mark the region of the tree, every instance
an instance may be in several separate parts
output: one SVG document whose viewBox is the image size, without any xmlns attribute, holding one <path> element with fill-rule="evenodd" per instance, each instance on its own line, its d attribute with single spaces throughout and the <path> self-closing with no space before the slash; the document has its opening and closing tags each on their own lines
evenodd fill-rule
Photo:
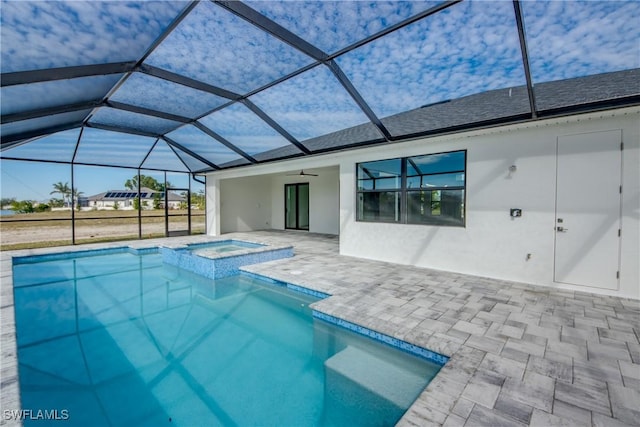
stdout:
<svg viewBox="0 0 640 427">
<path fill-rule="evenodd" d="M 160 209 L 162 197 L 160 193 L 154 193 L 153 198 L 153 208 L 156 209 Z"/>
<path fill-rule="evenodd" d="M 197 208 L 202 210 L 205 209 L 205 195 L 204 190 L 201 190 L 196 193 L 193 193 L 191 196 L 192 205 L 195 205 Z"/>
<path fill-rule="evenodd" d="M 54 208 L 57 208 L 64 207 L 64 199 L 58 198 L 51 198 L 49 201 L 49 205 Z"/>
<path fill-rule="evenodd" d="M 65 200 L 69 200 L 71 195 L 71 190 L 68 184 L 68 182 L 65 183 L 59 182 L 53 184 L 53 186 L 54 190 L 49 193 L 52 194 L 61 194 L 64 201 Z"/>
<path fill-rule="evenodd" d="M 50 207 L 48 204 L 44 203 L 39 203 L 38 205 L 34 206 L 34 211 L 37 212 L 43 212 L 50 211 Z"/>
<path fill-rule="evenodd" d="M 137 195 L 133 200 L 133 204 L 134 210 L 140 210 L 141 208 L 140 199 Z"/>
<path fill-rule="evenodd" d="M 14 200 L 11 204 L 11 207 L 14 212 L 19 213 L 31 213 L 35 212 L 35 209 L 32 201 L 26 200 L 22 201 L 18 201 Z"/>
<path fill-rule="evenodd" d="M 113 205 L 113 209 L 116 210 L 118 210 L 120 207 L 118 202 L 116 200 Z"/>
<path fill-rule="evenodd" d="M 165 185 L 159 182 L 153 177 L 144 175 L 140 175 L 140 187 L 142 188 L 144 187 L 149 188 L 155 191 L 164 191 Z M 132 179 L 128 179 L 125 183 L 125 188 L 134 191 L 138 191 L 138 175 L 135 175 Z M 166 186 L 171 187 L 171 185 L 168 181 Z"/>
<path fill-rule="evenodd" d="M 79 198 L 85 193 L 76 189 L 74 189 L 73 194 L 73 204 L 75 204 L 77 210 L 80 211 L 81 209 L 80 203 L 79 202 Z"/>
<path fill-rule="evenodd" d="M 9 206 L 14 202 L 17 200 L 13 197 L 11 198 L 2 198 L 0 201 L 0 207 Z"/>
</svg>

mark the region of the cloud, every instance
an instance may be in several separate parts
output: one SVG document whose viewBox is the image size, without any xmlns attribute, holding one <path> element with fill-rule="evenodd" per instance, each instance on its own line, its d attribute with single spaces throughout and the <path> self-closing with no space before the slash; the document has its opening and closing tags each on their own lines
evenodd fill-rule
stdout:
<svg viewBox="0 0 640 427">
<path fill-rule="evenodd" d="M 380 118 L 446 99 L 453 99 L 489 90 L 526 84 L 512 1 L 465 1 L 336 58 L 339 65 Z M 2 72 L 139 59 L 186 4 L 166 1 L 4 1 L 0 21 Z M 639 45 L 640 35 L 640 2 L 634 1 L 522 1 L 532 73 L 535 83 L 640 67 Z M 150 64 L 244 94 L 311 63 L 312 59 L 211 2 L 203 0 L 148 59 Z M 333 52 L 434 5 L 437 2 L 355 1 L 250 1 L 249 5 L 325 51 Z M 321 65 L 251 97 L 252 101 L 300 141 L 369 122 L 367 118 L 325 65 Z M 225 102 L 222 98 L 136 72 L 113 96 L 113 100 L 194 118 Z M 100 98 L 120 76 L 83 78 L 2 88 L 2 114 Z M 202 122 L 252 155 L 285 145 L 289 142 L 238 103 L 207 118 Z M 169 136 L 217 164 L 238 159 L 238 155 L 192 126 L 183 126 Z M 171 130 L 180 124 L 153 117 L 101 107 L 91 121 L 161 133 Z M 2 134 L 6 135 L 81 118 L 85 111 L 2 125 Z M 107 149 L 107 142 L 100 142 L 93 152 L 98 153 Z"/>
<path fill-rule="evenodd" d="M 118 81 L 122 75 L 95 76 L 72 79 L 12 86 L 8 86 L 1 89 L 2 103 L 2 114 L 8 114 L 87 101 L 103 98 Z"/>
<path fill-rule="evenodd" d="M 1 126 L 2 136 L 15 135 L 32 131 L 37 131 L 51 127 L 72 124 L 72 123 L 81 122 L 92 110 L 80 110 L 41 117 L 4 124 Z"/>
<path fill-rule="evenodd" d="M 369 121 L 350 96 L 340 84 L 327 67 L 323 66 L 318 66 L 306 72 L 257 94 L 250 98 L 257 105 L 300 141 L 361 124 Z"/>
<path fill-rule="evenodd" d="M 581 1 L 579 2 L 523 2 L 523 8 L 532 75 L 535 82 L 551 81 L 640 67 L 640 3 L 636 1 Z"/>
<path fill-rule="evenodd" d="M 337 61 L 378 115 L 384 117 L 435 102 L 498 88 L 525 84 L 517 31 L 511 2 L 463 2 L 437 14 L 417 22 L 338 58 Z"/>
<path fill-rule="evenodd" d="M 85 128 L 83 132 L 80 144 L 76 156 L 75 162 L 101 164 L 118 165 L 138 167 L 148 153 L 156 139 L 142 136 L 108 131 L 100 129 Z"/>
<path fill-rule="evenodd" d="M 106 107 L 101 107 L 88 122 L 92 123 L 114 126 L 118 126 L 157 134 L 163 134 L 179 126 L 181 123 L 176 122 L 152 116 Z"/>
<path fill-rule="evenodd" d="M 263 152 L 290 144 L 286 139 L 263 121 L 242 104 L 237 103 L 201 119 L 202 124 L 219 134 L 244 151 L 251 155 Z"/>
<path fill-rule="evenodd" d="M 175 18 L 185 5 L 185 2 L 157 1 L 136 2 L 120 1 L 6 1 L 2 1 L 2 12 L 0 20 L 0 33 L 2 41 L 2 72 L 10 72 L 79 65 L 96 64 L 112 62 L 138 60 L 152 43 Z"/>
<path fill-rule="evenodd" d="M 133 73 L 110 99 L 116 101 L 191 118 L 195 118 L 229 101 L 228 100 L 206 92 L 201 91 L 140 73 Z"/>
<path fill-rule="evenodd" d="M 294 71 L 312 62 L 312 58 L 306 56 L 284 43 L 209 1 L 205 1 L 197 5 L 190 15 L 185 19 L 146 61 L 150 64 L 239 93 L 246 93 Z"/>
<path fill-rule="evenodd" d="M 172 149 L 168 146 L 166 142 L 161 140 L 156 145 L 153 150 L 144 162 L 142 167 L 147 168 L 175 170 L 187 170 L 186 166 L 181 162 Z"/>
<path fill-rule="evenodd" d="M 79 128 L 53 134 L 39 138 L 28 143 L 16 146 L 2 152 L 2 157 L 14 157 L 26 159 L 51 160 L 71 162 L 77 142 L 78 136 L 80 130 Z"/>
<path fill-rule="evenodd" d="M 238 154 L 228 148 L 190 124 L 180 128 L 168 134 L 167 136 L 189 149 L 195 152 L 215 164 L 220 164 L 241 158 Z"/>
<path fill-rule="evenodd" d="M 383 29 L 391 26 L 441 2 L 438 1 L 327 1 L 308 2 L 304 1 L 251 1 L 245 3 L 327 53 L 333 53 L 371 35 Z"/>
</svg>

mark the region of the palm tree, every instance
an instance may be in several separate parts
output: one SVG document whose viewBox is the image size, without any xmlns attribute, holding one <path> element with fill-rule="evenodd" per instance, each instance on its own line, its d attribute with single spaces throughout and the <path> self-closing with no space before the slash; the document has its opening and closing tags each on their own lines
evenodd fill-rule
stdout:
<svg viewBox="0 0 640 427">
<path fill-rule="evenodd" d="M 65 199 L 69 199 L 71 194 L 71 190 L 68 184 L 68 182 L 64 183 L 60 182 L 56 182 L 58 183 L 53 184 L 54 191 L 50 192 L 50 194 L 56 194 L 58 193 L 62 195 L 63 200 Z"/>
<path fill-rule="evenodd" d="M 74 189 L 73 194 L 73 204 L 76 204 L 76 207 L 79 211 L 80 209 L 79 198 L 85 193 L 76 189 Z"/>
</svg>

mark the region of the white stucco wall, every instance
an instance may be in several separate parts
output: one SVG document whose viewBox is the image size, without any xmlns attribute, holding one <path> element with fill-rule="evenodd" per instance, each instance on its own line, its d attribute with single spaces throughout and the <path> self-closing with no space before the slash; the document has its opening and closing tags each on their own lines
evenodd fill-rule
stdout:
<svg viewBox="0 0 640 427">
<path fill-rule="evenodd" d="M 242 229 L 284 228 L 284 182 L 311 182 L 311 231 L 335 233 L 339 230 L 341 254 L 541 285 L 636 298 L 640 297 L 640 108 L 629 108 L 612 112 L 594 113 L 509 126 L 308 157 L 214 173 L 207 178 L 208 234 Z M 621 129 L 624 140 L 621 256 L 619 289 L 613 291 L 555 283 L 553 279 L 554 263 L 556 168 L 556 144 L 558 136 L 601 131 Z M 466 228 L 356 222 L 355 217 L 356 187 L 356 163 L 360 162 L 467 149 L 467 171 Z M 319 167 L 334 173 L 321 174 L 316 181 L 283 176 L 301 169 L 317 171 Z M 269 210 L 253 216 L 244 212 L 259 203 L 268 204 L 267 199 L 272 200 Z M 509 216 L 509 208 L 521 208 L 524 216 L 513 219 Z M 508 173 L 511 165 L 517 165 L 517 172 Z M 225 225 L 216 230 L 217 223 Z M 261 226 L 269 221 L 270 227 Z M 253 177 L 237 179 L 246 175 Z"/>
<path fill-rule="evenodd" d="M 270 179 L 265 179 L 261 177 L 248 177 L 246 178 L 229 179 L 220 181 L 220 232 L 245 231 L 271 229 L 272 205 Z"/>
<path fill-rule="evenodd" d="M 579 121 L 575 118 L 542 122 L 537 125 L 512 126 L 497 130 L 423 140 L 351 153 L 340 158 L 341 182 L 341 254 L 542 285 L 640 298 L 639 246 L 640 238 L 638 218 L 640 212 L 639 189 L 639 117 L 637 112 L 611 118 L 611 113 L 583 116 Z M 625 146 L 623 157 L 623 198 L 620 282 L 619 290 L 612 291 L 553 283 L 554 262 L 556 163 L 556 142 L 558 136 L 607 130 L 622 129 Z M 466 228 L 355 222 L 355 163 L 365 161 L 456 150 L 467 149 L 467 173 Z M 523 217 L 512 219 L 509 215 L 510 208 L 523 208 Z M 517 172 L 508 173 L 511 165 L 517 165 Z"/>
</svg>

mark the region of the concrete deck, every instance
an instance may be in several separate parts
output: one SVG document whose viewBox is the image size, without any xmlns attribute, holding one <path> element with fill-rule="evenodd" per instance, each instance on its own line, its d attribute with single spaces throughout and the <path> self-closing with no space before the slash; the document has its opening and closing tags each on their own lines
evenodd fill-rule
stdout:
<svg viewBox="0 0 640 427">
<path fill-rule="evenodd" d="M 333 295 L 314 304 L 314 309 L 441 353 L 451 358 L 399 422 L 401 426 L 443 425 L 448 426 L 520 426 L 640 426 L 640 301 L 535 286 L 340 256 L 337 237 L 304 233 L 274 232 L 229 233 L 222 237 L 273 244 L 293 244 L 296 255 L 292 258 L 250 266 L 246 270 Z M 11 256 L 119 246 L 145 247 L 162 244 L 165 239 L 36 250 L 5 252 L 1 254 L 2 279 L 0 292 L 1 348 L 2 353 L 0 391 L 1 409 L 19 409 L 19 401 L 11 264 Z M 172 238 L 170 243 L 207 241 L 215 238 L 203 236 Z"/>
</svg>

